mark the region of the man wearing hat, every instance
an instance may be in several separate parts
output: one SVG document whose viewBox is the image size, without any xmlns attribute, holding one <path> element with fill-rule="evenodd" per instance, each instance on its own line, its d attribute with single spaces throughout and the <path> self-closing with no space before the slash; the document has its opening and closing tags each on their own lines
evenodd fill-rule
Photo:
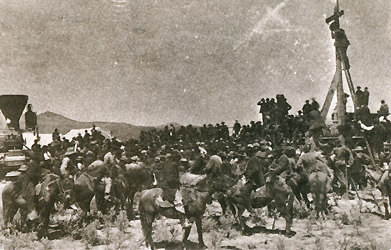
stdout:
<svg viewBox="0 0 391 250">
<path fill-rule="evenodd" d="M 356 148 L 352 150 L 353 157 L 353 161 L 350 168 L 348 168 L 349 183 L 353 183 L 352 182 L 353 179 L 355 185 L 361 187 L 366 186 L 365 171 L 365 167 L 371 164 L 371 160 L 369 156 L 368 155 L 364 153 L 364 149 L 360 146 L 357 146 Z"/>
<path fill-rule="evenodd" d="M 295 171 L 301 173 L 303 173 L 306 178 L 312 173 L 316 171 L 320 171 L 328 174 L 328 176 L 332 177 L 332 173 L 330 169 L 329 169 L 327 165 L 327 161 L 322 155 L 320 152 L 312 151 L 310 151 L 310 147 L 307 146 L 303 148 L 303 152 L 297 161 Z"/>
<path fill-rule="evenodd" d="M 177 154 L 174 153 L 169 155 L 167 161 L 163 164 L 156 164 L 157 169 L 153 170 L 156 178 L 157 186 L 163 190 L 163 194 L 157 198 L 157 202 L 160 206 L 164 208 L 164 207 L 168 208 L 173 207 L 181 213 L 184 213 L 184 210 L 182 202 L 180 198 L 177 198 L 178 196 L 180 186 L 178 169 L 179 167 L 178 163 L 179 159 Z M 160 158 L 158 159 L 155 158 L 155 161 L 160 161 Z"/>
<path fill-rule="evenodd" d="M 115 156 L 119 154 L 119 158 L 120 157 L 120 153 L 123 153 L 118 148 L 113 145 L 111 145 L 108 152 L 104 155 L 104 160 L 103 158 L 104 163 L 110 166 L 115 165 L 117 165 L 119 162 L 118 158 Z M 116 154 L 116 151 L 120 151 L 121 152 Z"/>
<path fill-rule="evenodd" d="M 338 183 L 340 187 L 335 190 L 339 190 L 339 194 L 341 195 L 346 192 L 346 188 L 348 184 L 348 176 L 346 176 L 346 168 L 349 168 L 353 162 L 353 157 L 352 153 L 349 148 L 346 147 L 340 144 L 340 146 L 335 148 L 332 153 L 330 157 L 334 172 L 335 177 L 333 181 L 334 187 L 336 187 Z"/>
<path fill-rule="evenodd" d="M 60 167 L 60 172 L 63 177 L 70 177 L 70 176 L 75 174 L 75 163 L 76 165 L 77 152 L 75 152 L 73 147 L 69 147 L 71 148 L 68 148 L 65 154 L 65 156 Z"/>
<path fill-rule="evenodd" d="M 241 126 L 239 122 L 237 121 L 239 120 L 235 120 L 235 123 L 233 127 L 234 135 L 236 137 L 240 136 L 239 135 L 240 129 L 241 131 Z"/>
<path fill-rule="evenodd" d="M 24 164 L 20 166 L 18 170 L 20 172 L 26 172 L 28 170 L 28 166 Z"/>
<path fill-rule="evenodd" d="M 363 91 L 362 91 L 360 86 L 357 86 L 357 89 L 355 93 L 356 103 L 357 108 L 361 108 L 361 107 L 363 104 Z"/>
<path fill-rule="evenodd" d="M 180 167 L 181 165 L 186 172 L 190 167 L 190 166 L 189 162 L 187 158 L 182 157 L 180 160 Z"/>
<path fill-rule="evenodd" d="M 337 54 L 337 58 L 343 62 L 344 68 L 344 69 L 348 70 L 350 69 L 350 65 L 349 60 L 347 56 L 347 50 L 350 43 L 346 35 L 344 30 L 339 27 L 339 23 L 336 22 L 332 22 L 330 26 L 331 35 L 334 40 L 335 38 L 335 41 L 334 45 L 336 48 Z"/>
<path fill-rule="evenodd" d="M 283 178 L 285 181 L 288 176 L 289 176 L 291 172 L 295 167 L 295 160 L 294 158 L 296 153 L 294 148 L 289 146 L 287 147 L 278 149 L 275 159 L 273 162 L 274 164 L 276 174 Z"/>
</svg>

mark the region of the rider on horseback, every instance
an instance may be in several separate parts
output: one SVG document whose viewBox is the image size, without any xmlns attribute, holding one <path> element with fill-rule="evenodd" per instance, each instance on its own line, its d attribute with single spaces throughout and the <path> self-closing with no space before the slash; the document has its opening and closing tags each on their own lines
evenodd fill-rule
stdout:
<svg viewBox="0 0 391 250">
<path fill-rule="evenodd" d="M 184 210 L 179 190 L 180 186 L 178 168 L 179 167 L 178 163 L 181 158 L 179 154 L 166 154 L 167 161 L 161 163 L 159 158 L 155 159 L 157 161 L 155 164 L 155 174 L 157 183 L 157 187 L 161 188 L 163 190 L 163 194 L 157 198 L 157 201 L 161 207 L 166 208 L 175 207 L 176 210 L 181 213 L 184 213 Z"/>
<path fill-rule="evenodd" d="M 68 148 L 64 158 L 63 159 L 60 168 L 60 172 L 62 176 L 62 177 L 67 178 L 74 175 L 76 171 L 75 167 L 76 163 L 77 152 L 71 147 L 69 148 Z"/>
</svg>

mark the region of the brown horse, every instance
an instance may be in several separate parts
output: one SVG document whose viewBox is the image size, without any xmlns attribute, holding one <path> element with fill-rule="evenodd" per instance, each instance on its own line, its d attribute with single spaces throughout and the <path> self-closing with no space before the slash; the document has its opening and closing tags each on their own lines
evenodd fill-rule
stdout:
<svg viewBox="0 0 391 250">
<path fill-rule="evenodd" d="M 87 216 L 90 212 L 90 204 L 93 197 L 95 196 L 96 201 L 98 210 L 103 212 L 107 212 L 107 199 L 110 194 L 110 190 L 111 182 L 109 177 L 109 172 L 107 166 L 103 165 L 99 166 L 95 169 L 88 170 L 87 172 L 83 172 L 77 175 L 74 180 L 74 198 L 76 202 L 82 210 L 83 214 L 82 217 L 87 220 Z M 107 182 L 101 181 L 106 177 Z M 106 195 L 106 190 L 108 192 Z"/>
<path fill-rule="evenodd" d="M 269 178 L 266 184 L 259 188 L 253 182 L 249 181 L 244 185 L 239 182 L 228 193 L 228 199 L 231 209 L 239 221 L 241 229 L 245 229 L 246 228 L 244 219 L 242 215 L 245 209 L 250 210 L 253 208 L 275 207 L 285 219 L 286 223 L 285 234 L 291 234 L 291 229 L 293 218 L 293 207 L 294 195 L 291 188 L 280 178 L 277 176 Z M 234 210 L 236 206 L 237 211 Z"/>
<path fill-rule="evenodd" d="M 135 164 L 125 164 L 125 168 L 122 172 L 121 177 L 125 184 L 125 193 L 124 191 L 126 202 L 126 207 L 127 215 L 129 220 L 134 219 L 134 214 L 133 207 L 134 197 L 137 192 L 140 192 L 146 189 L 149 189 L 153 187 L 154 180 L 154 176 L 152 170 L 143 165 L 143 163 L 137 163 L 139 164 L 133 163 Z"/>
<path fill-rule="evenodd" d="M 40 219 L 41 224 L 38 230 L 38 237 L 40 238 L 48 235 L 49 219 L 54 207 L 55 202 L 60 201 L 65 204 L 65 206 L 69 205 L 71 198 L 71 194 L 73 190 L 73 180 L 68 178 L 62 180 L 57 174 L 46 174 L 41 183 L 36 186 L 36 197 L 37 201 L 36 208 L 39 213 Z"/>
<path fill-rule="evenodd" d="M 316 214 L 317 218 L 319 218 L 319 214 L 323 213 L 326 214 L 328 213 L 327 208 L 328 210 L 327 201 L 327 194 L 331 189 L 331 180 L 328 175 L 328 174 L 320 171 L 316 171 L 316 172 L 311 173 L 308 178 L 309 186 L 310 186 L 310 190 L 312 194 L 315 205 Z"/>
<path fill-rule="evenodd" d="M 202 217 L 205 211 L 207 202 L 210 200 L 211 192 L 206 178 L 200 178 L 201 179 L 196 185 L 192 185 L 191 181 L 186 183 L 181 182 L 182 186 L 180 190 L 185 211 L 185 214 L 178 212 L 174 207 L 163 208 L 158 205 L 156 201 L 157 198 L 162 195 L 163 191 L 162 189 L 158 188 L 149 189 L 142 192 L 139 205 L 140 218 L 146 242 L 152 249 L 155 249 L 155 245 L 152 238 L 152 224 L 158 214 L 169 218 L 178 219 L 183 223 L 186 218 L 192 223 L 195 222 L 197 227 L 198 239 L 200 247 L 205 247 L 202 230 Z M 191 230 L 191 225 L 189 226 L 183 226 L 185 230 L 182 241 L 182 245 L 186 242 Z M 197 178 L 201 176 L 186 173 L 183 175 L 192 175 Z"/>
<path fill-rule="evenodd" d="M 391 207 L 391 178 L 388 170 L 383 173 L 379 168 L 377 171 L 369 169 L 366 169 L 367 176 L 368 176 L 370 180 L 376 183 L 376 187 L 381 191 L 382 197 L 382 201 L 385 208 L 385 218 L 388 219 L 390 218 L 390 212 L 389 207 Z M 388 202 L 386 198 L 386 197 L 388 197 Z"/>
<path fill-rule="evenodd" d="M 308 199 L 309 188 L 308 185 L 308 178 L 306 178 L 303 174 L 303 173 L 294 172 L 292 171 L 288 177 L 287 176 L 286 182 L 291 188 L 295 196 L 301 205 L 303 199 L 308 209 L 310 209 L 310 202 Z"/>
<path fill-rule="evenodd" d="M 26 231 L 30 229 L 27 224 L 28 220 L 33 220 L 38 218 L 37 213 L 35 209 L 35 183 L 24 174 L 18 177 L 15 181 L 5 186 L 2 193 L 3 214 L 4 226 L 7 228 L 13 221 L 15 215 L 19 210 L 21 217 L 21 221 L 20 225 L 19 230 Z"/>
</svg>

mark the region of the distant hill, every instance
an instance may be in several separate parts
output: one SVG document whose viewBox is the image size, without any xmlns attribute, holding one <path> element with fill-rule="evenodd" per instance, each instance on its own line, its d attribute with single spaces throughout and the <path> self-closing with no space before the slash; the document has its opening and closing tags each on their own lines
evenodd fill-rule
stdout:
<svg viewBox="0 0 391 250">
<path fill-rule="evenodd" d="M 76 121 L 55 113 L 49 111 L 42 113 L 37 116 L 38 124 L 40 133 L 52 133 L 56 127 L 61 134 L 67 134 L 71 129 L 75 129 L 90 128 L 94 124 L 99 127 L 105 130 L 111 131 L 112 135 L 123 141 L 131 139 L 137 139 L 141 131 L 145 130 L 149 130 L 155 127 L 142 126 L 138 126 L 125 123 L 107 122 L 82 122 Z M 174 123 L 173 125 L 177 127 L 181 125 Z M 166 125 L 162 125 L 155 128 L 161 128 Z"/>
</svg>

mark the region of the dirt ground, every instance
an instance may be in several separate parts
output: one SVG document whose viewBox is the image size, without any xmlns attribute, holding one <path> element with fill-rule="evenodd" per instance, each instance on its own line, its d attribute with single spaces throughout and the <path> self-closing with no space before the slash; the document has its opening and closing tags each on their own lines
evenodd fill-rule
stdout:
<svg viewBox="0 0 391 250">
<path fill-rule="evenodd" d="M 267 216 L 267 209 L 256 209 L 252 214 L 246 213 L 248 220 L 247 224 L 251 229 L 243 233 L 238 232 L 234 227 L 234 218 L 230 215 L 221 218 L 221 209 L 218 203 L 214 202 L 208 206 L 203 220 L 204 234 L 204 240 L 209 249 L 336 249 L 391 249 L 391 238 L 389 234 L 391 230 L 391 220 L 385 220 L 382 216 L 384 212 L 384 208 L 379 209 L 373 202 L 368 202 L 370 196 L 368 191 L 359 193 L 364 200 L 360 201 L 353 192 L 350 199 L 337 199 L 338 206 L 332 197 L 328 202 L 333 205 L 332 212 L 324 218 L 318 219 L 312 214 L 305 218 L 295 218 L 292 227 L 295 234 L 289 237 L 284 235 L 285 221 L 281 217 L 277 219 L 274 230 L 272 230 L 273 218 Z M 76 240 L 71 235 L 55 240 L 42 239 L 38 240 L 34 233 L 24 234 L 11 233 L 7 230 L 0 230 L 0 249 L 148 249 L 144 242 L 140 222 L 136 220 L 128 222 L 125 216 L 119 216 L 116 221 L 95 222 L 80 229 L 74 228 L 74 231 L 81 231 L 81 238 Z M 174 249 L 178 247 L 182 236 L 182 231 L 178 221 L 160 217 L 154 224 L 154 241 L 158 243 L 158 247 L 165 249 Z M 197 247 L 197 232 L 194 224 L 189 238 L 191 242 L 186 246 L 189 250 Z M 296 214 L 310 213 L 296 202 L 295 204 Z M 4 181 L 0 186 L 0 193 L 5 185 Z M 373 191 L 376 197 L 380 196 L 379 192 Z"/>
</svg>

